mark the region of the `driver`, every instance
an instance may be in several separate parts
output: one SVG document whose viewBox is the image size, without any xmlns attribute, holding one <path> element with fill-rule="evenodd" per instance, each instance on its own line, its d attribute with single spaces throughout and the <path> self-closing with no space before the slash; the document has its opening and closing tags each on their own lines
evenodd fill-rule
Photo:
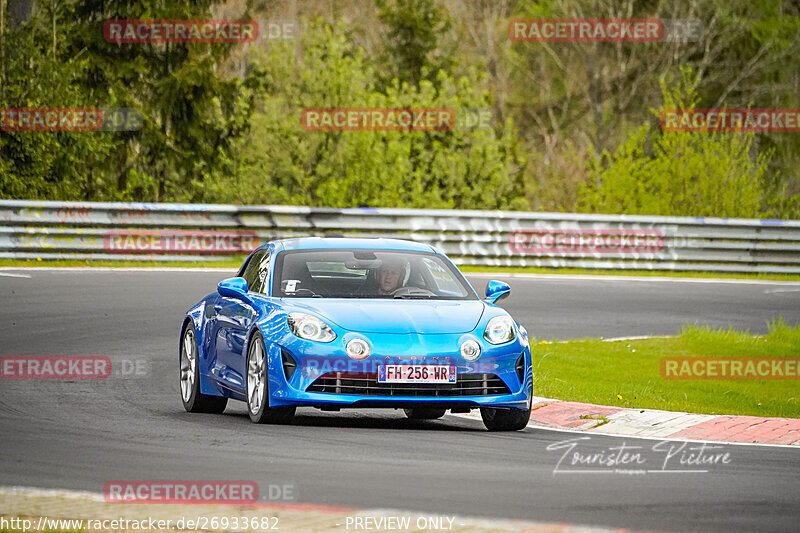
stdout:
<svg viewBox="0 0 800 533">
<path fill-rule="evenodd" d="M 405 269 L 401 260 L 393 259 L 384 260 L 378 272 L 378 291 L 381 296 L 390 295 L 402 286 L 402 282 L 405 274 Z"/>
</svg>

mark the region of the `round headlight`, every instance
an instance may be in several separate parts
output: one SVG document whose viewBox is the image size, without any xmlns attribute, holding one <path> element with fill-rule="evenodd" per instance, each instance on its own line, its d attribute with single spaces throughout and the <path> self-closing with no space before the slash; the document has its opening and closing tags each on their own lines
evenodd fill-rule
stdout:
<svg viewBox="0 0 800 533">
<path fill-rule="evenodd" d="M 331 329 L 328 325 L 316 317 L 300 313 L 290 313 L 287 318 L 290 329 L 297 336 L 304 339 L 321 342 L 330 342 L 336 338 L 336 334 Z"/>
<path fill-rule="evenodd" d="M 346 352 L 349 357 L 356 360 L 364 359 L 370 355 L 371 351 L 369 344 L 361 338 L 355 338 L 348 342 L 346 346 Z"/>
<path fill-rule="evenodd" d="M 498 316 L 489 321 L 484 332 L 484 338 L 489 342 L 493 344 L 500 344 L 511 341 L 515 338 L 515 332 L 512 319 L 508 316 Z"/>
<path fill-rule="evenodd" d="M 473 361 L 479 357 L 481 352 L 480 346 L 475 340 L 469 339 L 461 343 L 460 351 L 461 355 L 465 359 L 469 361 Z"/>
<path fill-rule="evenodd" d="M 314 322 L 310 321 L 306 321 L 302 323 L 299 329 L 301 336 L 308 338 L 314 338 L 318 336 L 320 332 L 320 328 L 318 324 Z"/>
</svg>

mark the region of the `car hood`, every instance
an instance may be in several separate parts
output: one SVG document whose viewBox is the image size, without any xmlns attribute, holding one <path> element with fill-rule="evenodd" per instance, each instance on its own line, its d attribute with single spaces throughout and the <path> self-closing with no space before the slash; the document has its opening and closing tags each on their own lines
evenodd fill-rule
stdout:
<svg viewBox="0 0 800 533">
<path fill-rule="evenodd" d="M 485 304 L 479 300 L 414 300 L 354 299 L 291 299 L 297 310 L 312 313 L 324 320 L 350 331 L 369 333 L 414 333 L 425 334 L 448 333 L 467 333 L 475 329 L 485 309 Z"/>
</svg>

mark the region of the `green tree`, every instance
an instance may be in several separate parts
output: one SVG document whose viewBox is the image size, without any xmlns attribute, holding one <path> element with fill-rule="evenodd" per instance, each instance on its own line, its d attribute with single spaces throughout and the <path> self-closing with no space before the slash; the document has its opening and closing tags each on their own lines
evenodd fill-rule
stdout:
<svg viewBox="0 0 800 533">
<path fill-rule="evenodd" d="M 487 96 L 475 88 L 477 75 L 455 80 L 441 70 L 437 87 L 429 81 L 421 81 L 419 88 L 398 81 L 381 91 L 363 50 L 354 47 L 343 24 L 334 27 L 315 19 L 302 33 L 302 61 L 298 63 L 290 45 L 271 47 L 258 62 L 264 68 L 267 87 L 253 120 L 252 134 L 238 144 L 232 179 L 207 179 L 209 196 L 227 201 L 249 203 L 283 203 L 337 207 L 370 206 L 526 209 L 520 178 L 521 157 L 511 121 L 494 129 L 397 132 L 363 131 L 319 132 L 302 130 L 300 119 L 302 109 L 316 107 L 443 107 L 458 110 L 488 105 Z"/>
<path fill-rule="evenodd" d="M 13 32 L 8 42 L 16 43 L 8 57 L 4 107 L 128 107 L 140 110 L 145 126 L 134 132 L 80 132 L 3 134 L 0 154 L 9 170 L 0 181 L 0 194 L 13 197 L 112 200 L 179 201 L 199 198 L 203 175 L 226 172 L 234 140 L 247 132 L 251 112 L 253 88 L 260 86 L 259 73 L 251 69 L 240 76 L 224 76 L 222 67 L 236 44 L 167 43 L 117 44 L 105 41 L 102 31 L 104 22 L 114 19 L 211 19 L 216 1 L 177 0 L 166 3 L 154 0 L 114 4 L 100 0 L 43 0 L 37 3 L 31 20 Z"/>
<path fill-rule="evenodd" d="M 447 11 L 434 0 L 376 0 L 379 18 L 386 28 L 383 33 L 383 41 L 385 53 L 381 63 L 381 81 L 383 85 L 390 85 L 394 79 L 417 86 L 424 80 L 437 84 L 439 70 L 451 71 L 454 61 L 453 51 L 443 38 L 452 26 Z"/>
<path fill-rule="evenodd" d="M 605 151 L 600 155 L 596 154 L 590 159 L 595 180 L 581 186 L 579 208 L 584 212 L 678 216 L 682 215 L 699 216 L 756 218 L 762 215 L 762 198 L 764 178 L 768 160 L 766 155 L 751 156 L 754 135 L 750 133 L 712 133 L 652 131 L 650 123 L 645 123 L 632 132 L 627 139 L 612 153 Z M 697 101 L 696 87 L 698 79 L 686 68 L 681 79 L 672 89 L 662 79 L 663 109 L 694 109 Z"/>
<path fill-rule="evenodd" d="M 506 4 L 511 11 L 504 24 L 496 24 L 479 49 L 493 50 L 487 44 L 508 41 L 508 18 L 632 18 L 699 19 L 700 31 L 689 41 L 599 43 L 575 42 L 514 42 L 487 58 L 499 57 L 505 68 L 497 69 L 494 82 L 496 101 L 504 102 L 504 111 L 515 119 L 531 164 L 525 175 L 535 210 L 576 210 L 580 184 L 594 179 L 591 168 L 582 163 L 589 157 L 621 147 L 642 122 L 649 119 L 649 109 L 660 105 L 659 77 L 680 75 L 680 67 L 689 66 L 698 74 L 697 105 L 702 108 L 735 107 L 739 108 L 800 107 L 800 78 L 796 66 L 800 51 L 800 4 L 778 0 L 753 0 L 745 3 L 722 0 L 646 1 L 634 0 L 497 0 L 493 5 Z M 759 196 L 763 213 L 783 217 L 799 216 L 797 195 L 800 191 L 800 137 L 796 133 L 759 133 L 753 139 L 751 153 L 771 153 Z M 458 18 L 454 22 L 458 28 L 470 22 Z M 469 51 L 470 39 L 460 40 Z"/>
<path fill-rule="evenodd" d="M 0 131 L 0 197 L 42 199 L 94 199 L 104 163 L 112 152 L 114 144 L 112 134 L 97 132 L 66 132 Z M 44 2 L 42 8 L 35 10 L 30 20 L 16 28 L 5 27 L 3 49 L 5 82 L 0 93 L 0 108 L 49 107 L 95 107 L 94 102 L 87 100 L 78 83 L 89 62 L 85 54 L 63 56 L 59 54 L 59 33 L 52 31 L 54 19 L 72 14 L 70 4 L 56 9 L 45 9 L 50 5 Z"/>
</svg>

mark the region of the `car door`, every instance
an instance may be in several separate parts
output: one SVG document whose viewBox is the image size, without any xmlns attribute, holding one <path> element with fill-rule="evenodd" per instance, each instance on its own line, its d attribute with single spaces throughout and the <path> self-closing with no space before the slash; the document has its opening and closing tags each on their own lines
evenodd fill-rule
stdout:
<svg viewBox="0 0 800 533">
<path fill-rule="evenodd" d="M 255 309 L 250 305 L 237 298 L 226 297 L 220 296 L 215 304 L 216 322 L 215 346 L 219 368 L 219 379 L 225 386 L 240 391 L 245 391 L 246 365 L 246 355 L 243 350 L 247 336 L 254 322 L 257 318 Z M 261 292 L 266 278 L 270 256 L 268 250 L 262 250 L 255 253 L 246 266 L 242 275 L 248 282 L 248 288 L 250 292 Z"/>
</svg>

